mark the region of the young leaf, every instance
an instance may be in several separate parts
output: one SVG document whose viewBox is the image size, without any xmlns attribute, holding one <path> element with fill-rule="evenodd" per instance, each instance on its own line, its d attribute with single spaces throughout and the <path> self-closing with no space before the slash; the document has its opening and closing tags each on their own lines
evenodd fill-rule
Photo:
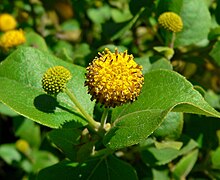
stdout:
<svg viewBox="0 0 220 180">
<path fill-rule="evenodd" d="M 104 144 L 108 147 L 113 149 L 117 149 L 133 145 L 138 143 L 142 141 L 158 128 L 163 121 L 167 114 L 171 111 L 183 112 L 199 114 L 216 117 L 220 118 L 220 113 L 214 110 L 204 99 L 199 92 L 194 89 L 191 83 L 187 81 L 184 77 L 177 73 L 173 71 L 165 70 L 157 70 L 149 72 L 145 76 L 145 83 L 143 87 L 142 92 L 138 98 L 138 100 L 131 104 L 129 104 L 113 109 L 112 116 L 113 125 L 111 129 L 104 138 Z"/>
<path fill-rule="evenodd" d="M 17 162 L 21 160 L 22 158 L 21 154 L 18 152 L 14 144 L 2 144 L 0 147 L 0 157 L 7 163 L 11 165 L 12 164 L 15 162 Z"/>
<path fill-rule="evenodd" d="M 66 129 L 58 129 L 50 131 L 49 134 L 48 134 L 51 141 L 66 155 L 66 157 L 73 161 L 76 161 L 77 151 L 76 145 L 77 145 L 81 142 L 79 142 L 81 134 L 81 131 L 77 129 L 68 128 Z"/>
<path fill-rule="evenodd" d="M 0 100 L 7 105 L 20 114 L 41 124 L 49 127 L 56 128 L 70 124 L 73 126 L 80 126 L 85 125 L 84 119 L 75 108 L 73 103 L 69 99 L 67 95 L 63 93 L 58 94 L 57 98 L 48 95 L 43 91 L 41 83 L 42 77 L 46 70 L 51 67 L 58 65 L 66 67 L 72 73 L 72 79 L 67 84 L 70 91 L 74 92 L 78 100 L 88 113 L 92 114 L 95 103 L 90 101 L 90 97 L 87 93 L 84 83 L 85 69 L 81 67 L 67 63 L 47 53 L 31 47 L 23 47 L 15 51 L 4 60 L 0 65 Z"/>
<path fill-rule="evenodd" d="M 40 147 L 41 141 L 40 126 L 32 121 L 21 116 L 20 116 L 13 118 L 13 122 L 15 130 L 15 135 L 21 139 L 26 140 L 30 145 L 30 146 L 38 149 Z"/>
<path fill-rule="evenodd" d="M 177 158 L 177 157 L 187 153 L 197 147 L 197 143 L 192 139 L 186 138 L 188 137 L 183 137 L 183 138 L 178 141 L 180 141 L 181 140 L 183 144 L 182 148 L 180 149 L 168 147 L 161 148 L 156 148 L 154 144 L 148 145 L 141 144 L 141 149 L 143 149 L 141 152 L 141 156 L 143 161 L 148 165 L 154 166 L 155 165 L 162 165 L 166 164 L 171 161 Z"/>
<path fill-rule="evenodd" d="M 26 35 L 25 33 L 26 41 L 25 45 L 33 47 L 44 51 L 48 51 L 48 48 L 46 43 L 44 39 L 38 34 L 34 32 L 28 32 Z"/>
<path fill-rule="evenodd" d="M 130 165 L 125 162 L 118 159 L 113 156 L 109 156 L 104 158 L 98 159 L 93 159 L 84 163 L 76 163 L 66 160 L 63 161 L 57 164 L 50 167 L 44 169 L 40 171 L 38 175 L 38 179 L 45 180 L 61 179 L 65 176 L 65 179 L 71 179 L 92 180 L 103 179 L 114 180 L 129 179 L 136 180 L 137 176 L 135 171 Z"/>
<path fill-rule="evenodd" d="M 220 148 L 219 146 L 216 150 L 211 153 L 211 159 L 213 168 L 220 169 Z"/>
<path fill-rule="evenodd" d="M 185 156 L 178 162 L 173 171 L 173 175 L 175 179 L 185 179 L 188 174 L 189 174 L 197 160 L 198 156 L 198 149 L 196 149 Z"/>
<path fill-rule="evenodd" d="M 170 112 L 165 118 L 163 122 L 160 126 L 156 131 L 154 131 L 153 135 L 159 138 L 166 139 L 175 139 L 179 138 L 182 132 L 183 124 L 183 113 L 174 112 Z"/>
<path fill-rule="evenodd" d="M 214 60 L 219 67 L 220 65 L 220 58 L 219 60 L 220 54 L 220 41 L 218 41 L 214 44 L 213 48 L 209 54 Z"/>
</svg>

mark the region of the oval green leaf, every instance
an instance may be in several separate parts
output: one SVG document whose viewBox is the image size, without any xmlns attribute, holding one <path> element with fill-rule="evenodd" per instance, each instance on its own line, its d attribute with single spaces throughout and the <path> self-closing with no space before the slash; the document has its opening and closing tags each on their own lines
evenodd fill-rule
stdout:
<svg viewBox="0 0 220 180">
<path fill-rule="evenodd" d="M 156 130 L 160 125 L 163 121 L 167 114 L 172 110 L 178 112 L 182 112 L 199 114 L 216 117 L 220 118 L 220 113 L 211 107 L 204 99 L 199 92 L 194 89 L 191 83 L 187 81 L 184 77 L 177 73 L 173 71 L 165 70 L 157 70 L 149 72 L 145 76 L 145 83 L 143 87 L 141 95 L 138 98 L 138 100 L 131 104 L 129 104 L 113 109 L 112 116 L 113 125 L 111 129 L 104 138 L 104 144 L 108 147 L 112 149 L 117 149 L 133 145 L 138 143 L 146 138 Z"/>
<path fill-rule="evenodd" d="M 104 158 L 98 159 L 93 159 L 84 163 L 76 163 L 66 160 L 59 163 L 50 167 L 44 169 L 40 171 L 38 175 L 38 179 L 43 180 L 48 180 L 61 179 L 65 177 L 65 179 L 71 179 L 92 180 L 103 179 L 114 180 L 129 179 L 136 180 L 138 179 L 135 171 L 130 165 L 125 162 L 118 159 L 113 156 L 109 156 Z"/>
<path fill-rule="evenodd" d="M 60 65 L 66 67 L 72 73 L 72 79 L 67 83 L 67 87 L 73 92 L 82 106 L 86 109 L 89 114 L 93 114 L 94 103 L 90 102 L 90 97 L 87 93 L 87 89 L 84 87 L 85 69 L 81 67 L 65 62 L 57 58 L 50 54 L 31 47 L 22 47 L 15 51 L 3 61 L 0 65 L 0 101 L 12 108 L 12 109 L 18 113 L 43 125 L 54 128 L 69 126 L 76 127 L 87 124 L 84 119 L 77 111 L 73 103 L 69 99 L 67 95 L 63 93 L 58 94 L 57 98 L 45 94 L 41 86 L 41 80 L 43 75 L 47 69 L 53 66 Z"/>
</svg>

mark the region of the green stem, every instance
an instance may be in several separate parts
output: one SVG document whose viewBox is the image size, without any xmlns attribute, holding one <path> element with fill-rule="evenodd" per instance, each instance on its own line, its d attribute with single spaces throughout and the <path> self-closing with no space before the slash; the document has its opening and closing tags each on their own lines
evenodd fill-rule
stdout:
<svg viewBox="0 0 220 180">
<path fill-rule="evenodd" d="M 100 124 L 93 119 L 85 110 L 78 101 L 73 93 L 70 92 L 68 88 L 66 88 L 64 92 L 65 92 L 76 106 L 81 114 L 85 117 L 90 126 L 97 130 L 99 128 Z"/>
<path fill-rule="evenodd" d="M 172 34 L 171 42 L 169 46 L 169 47 L 173 49 L 174 48 L 174 44 L 176 37 L 176 33 L 174 31 Z"/>
<path fill-rule="evenodd" d="M 104 111 L 101 118 L 101 126 L 103 129 L 105 125 L 107 120 L 108 114 L 108 112 L 109 108 L 104 108 Z"/>
<path fill-rule="evenodd" d="M 114 151 L 106 148 L 104 149 L 102 149 L 98 151 L 96 151 L 91 155 L 94 157 L 96 157 L 110 154 L 114 152 Z"/>
</svg>

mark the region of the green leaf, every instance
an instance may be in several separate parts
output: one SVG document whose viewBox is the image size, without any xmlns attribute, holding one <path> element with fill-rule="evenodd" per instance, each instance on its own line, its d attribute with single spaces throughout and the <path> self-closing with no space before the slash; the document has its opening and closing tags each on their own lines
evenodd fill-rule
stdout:
<svg viewBox="0 0 220 180">
<path fill-rule="evenodd" d="M 23 47 L 15 51 L 3 61 L 0 65 L 0 100 L 7 105 L 20 114 L 41 124 L 49 127 L 56 128 L 63 126 L 80 126 L 85 125 L 84 119 L 77 111 L 73 103 L 69 99 L 67 95 L 63 93 L 58 94 L 57 98 L 45 94 L 41 86 L 41 80 L 43 75 L 47 69 L 53 66 L 60 65 L 69 69 L 72 75 L 72 79 L 67 83 L 67 87 L 74 93 L 81 104 L 89 114 L 93 114 L 94 102 L 90 102 L 90 97 L 87 93 L 87 90 L 84 86 L 85 69 L 81 67 L 67 63 L 45 52 L 43 52 L 35 48 Z"/>
<path fill-rule="evenodd" d="M 109 37 L 110 36 L 111 41 L 113 41 L 122 37 L 123 37 L 124 34 L 131 29 L 138 19 L 145 9 L 146 8 L 142 8 L 131 20 L 125 22 L 119 23 L 108 22 L 108 23 L 104 25 L 103 30 L 106 35 L 107 36 Z"/>
<path fill-rule="evenodd" d="M 159 179 L 164 180 L 170 180 L 169 174 L 169 170 L 167 169 L 163 170 L 159 169 L 152 169 L 153 177 L 154 180 L 161 180 Z"/>
<path fill-rule="evenodd" d="M 39 172 L 38 177 L 39 180 L 44 180 L 61 179 L 65 177 L 65 179 L 77 179 L 88 180 L 88 179 L 92 180 L 103 179 L 114 180 L 129 179 L 136 180 L 137 176 L 135 171 L 130 165 L 125 162 L 118 159 L 113 156 L 109 156 L 104 158 L 98 159 L 93 159 L 84 163 L 76 163 L 65 160 L 55 165 L 42 170 Z"/>
<path fill-rule="evenodd" d="M 213 168 L 220 169 L 220 148 L 219 146 L 216 150 L 211 153 L 211 159 Z"/>
<path fill-rule="evenodd" d="M 205 99 L 212 107 L 220 109 L 220 96 L 217 94 L 212 90 L 208 90 L 205 94 L 204 99 L 205 97 Z"/>
<path fill-rule="evenodd" d="M 109 6 L 103 6 L 97 9 L 98 8 L 91 8 L 87 10 L 88 17 L 95 23 L 99 24 L 103 23 L 110 18 L 111 14 L 111 12 Z"/>
<path fill-rule="evenodd" d="M 154 131 L 153 135 L 159 138 L 166 139 L 175 139 L 179 138 L 182 132 L 183 124 L 183 113 L 171 112 L 165 117 L 165 118 L 163 122 L 158 129 L 155 130 L 157 131 Z"/>
<path fill-rule="evenodd" d="M 169 47 L 163 46 L 157 46 L 153 48 L 154 50 L 164 55 L 164 57 L 168 59 L 169 60 L 173 57 L 174 53 L 175 53 L 173 49 Z"/>
<path fill-rule="evenodd" d="M 220 23 L 220 0 L 217 0 L 217 6 L 215 10 L 216 21 L 217 21 L 219 25 Z"/>
<path fill-rule="evenodd" d="M 196 149 L 185 156 L 177 163 L 173 171 L 173 173 L 174 179 L 178 179 L 177 180 L 181 179 L 185 179 L 188 174 L 189 174 L 196 162 L 198 157 L 198 151 L 199 153 L 198 149 Z"/>
<path fill-rule="evenodd" d="M 56 56 L 66 61 L 72 62 L 73 60 L 72 58 L 74 53 L 73 52 L 73 48 L 72 44 L 66 41 L 65 41 L 59 40 L 61 41 L 58 41 L 56 45 L 53 47 L 53 51 Z"/>
<path fill-rule="evenodd" d="M 183 143 L 178 141 L 172 141 L 168 140 L 170 141 L 165 141 L 159 142 L 155 141 L 155 147 L 158 149 L 170 148 L 179 150 L 183 145 Z"/>
<path fill-rule="evenodd" d="M 18 114 L 10 108 L 2 103 L 0 103 L 0 113 L 4 115 L 10 116 L 11 117 L 19 115 Z"/>
<path fill-rule="evenodd" d="M 220 65 L 220 58 L 219 60 L 220 54 L 220 41 L 218 41 L 214 44 L 213 48 L 209 54 L 214 60 L 217 64 L 219 67 Z"/>
<path fill-rule="evenodd" d="M 159 56 L 153 56 L 149 58 L 151 59 L 150 60 L 152 64 L 152 65 L 150 70 L 154 70 L 163 69 L 172 70 L 173 68 L 171 63 L 169 62 L 171 61 L 169 61 L 163 57 Z"/>
<path fill-rule="evenodd" d="M 127 6 L 125 7 L 124 7 L 123 11 L 119 9 L 115 8 L 112 8 L 111 11 L 112 16 L 113 20 L 117 23 L 123 22 L 129 20 L 133 17 L 129 10 Z"/>
<path fill-rule="evenodd" d="M 211 15 L 210 15 L 208 7 L 204 1 L 205 0 L 195 0 L 193 1 L 183 0 L 182 9 L 181 7 L 180 15 L 183 21 L 184 27 L 183 25 L 183 29 L 179 34 L 178 32 L 176 38 L 175 42 L 175 46 L 184 46 L 196 43 L 202 40 L 207 38 L 210 30 L 211 24 Z"/>
<path fill-rule="evenodd" d="M 66 157 L 73 161 L 76 161 L 77 157 L 77 146 L 75 145 L 79 145 L 80 141 L 81 133 L 81 131 L 77 129 L 56 129 L 58 130 L 53 130 L 48 133 L 48 135 L 51 141 L 66 155 Z"/>
<path fill-rule="evenodd" d="M 219 141 L 216 135 L 217 130 L 219 130 L 220 124 L 220 123 L 219 119 L 215 118 L 208 117 L 195 115 L 191 115 L 189 119 L 187 119 L 184 123 L 184 133 L 191 137 L 192 138 L 198 141 L 202 147 L 202 148 L 207 149 L 207 150 L 217 148 L 215 147 L 219 145 L 218 142 Z"/>
<path fill-rule="evenodd" d="M 150 57 L 146 56 L 142 56 L 142 57 L 135 58 L 135 60 L 138 64 L 142 65 L 143 68 L 142 73 L 145 74 L 150 71 L 154 70 L 163 69 L 172 70 L 172 64 L 168 60 L 163 57 L 159 56 L 154 56 Z"/>
<path fill-rule="evenodd" d="M 44 51 L 48 51 L 48 48 L 46 43 L 44 39 L 38 34 L 34 32 L 29 32 L 25 34 L 26 40 L 26 41 L 25 45 L 33 47 Z"/>
<path fill-rule="evenodd" d="M 184 46 L 197 43 L 198 42 L 202 40 L 207 38 L 211 25 L 211 18 L 208 7 L 205 2 L 204 0 L 195 0 L 191 1 L 187 0 L 178 0 L 180 1 L 172 0 L 160 0 L 159 7 L 159 13 L 161 13 L 165 11 L 171 11 L 176 13 L 180 15 L 183 21 L 183 30 L 180 32 L 176 34 L 175 46 Z"/>
<path fill-rule="evenodd" d="M 46 151 L 33 151 L 32 153 L 33 163 L 34 161 L 32 168 L 33 172 L 37 172 L 42 169 L 50 166 L 53 165 L 58 162 L 58 158 L 51 153 Z"/>
<path fill-rule="evenodd" d="M 112 114 L 112 120 L 113 126 L 104 138 L 104 144 L 108 147 L 113 149 L 117 149 L 133 145 L 138 143 L 143 140 L 158 128 L 163 121 L 167 114 L 171 111 L 191 113 L 206 115 L 207 116 L 220 117 L 220 113 L 214 110 L 204 99 L 199 92 L 194 89 L 191 83 L 187 81 L 184 77 L 177 73 L 173 71 L 165 70 L 156 70 L 145 74 L 145 80 L 142 92 L 138 98 L 138 100 L 131 104 L 129 104 L 113 109 Z"/>
<path fill-rule="evenodd" d="M 41 143 L 41 138 L 40 129 L 39 125 L 35 124 L 34 122 L 20 116 L 13 119 L 13 123 L 15 128 L 15 135 L 21 139 L 26 140 L 31 147 L 39 148 Z"/>
<path fill-rule="evenodd" d="M 0 157 L 7 163 L 11 165 L 15 162 L 17 161 L 17 162 L 21 160 L 21 158 L 22 158 L 20 153 L 16 150 L 16 148 L 14 144 L 4 144 L 0 146 Z"/>
<path fill-rule="evenodd" d="M 168 163 L 177 158 L 177 157 L 185 154 L 197 147 L 197 143 L 192 139 L 190 139 L 186 137 L 182 137 L 179 141 L 182 141 L 183 144 L 181 149 L 177 149 L 175 146 L 174 148 L 170 147 L 158 148 L 155 146 L 155 142 L 151 142 L 145 145 L 144 143 L 141 143 L 141 150 L 142 148 L 141 154 L 142 160 L 148 165 L 154 166 L 155 165 L 163 165 Z"/>
</svg>

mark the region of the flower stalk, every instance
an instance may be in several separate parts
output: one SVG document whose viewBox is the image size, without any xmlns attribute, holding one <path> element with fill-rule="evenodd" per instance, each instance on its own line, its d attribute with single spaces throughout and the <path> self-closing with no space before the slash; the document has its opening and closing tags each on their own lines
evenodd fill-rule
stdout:
<svg viewBox="0 0 220 180">
<path fill-rule="evenodd" d="M 101 119 L 101 127 L 104 129 L 107 119 L 108 115 L 109 108 L 104 108 L 104 109 Z"/>
<path fill-rule="evenodd" d="M 70 91 L 68 88 L 65 88 L 64 92 L 65 92 L 74 104 L 75 104 L 79 111 L 84 117 L 87 121 L 90 127 L 91 126 L 93 129 L 97 130 L 99 128 L 100 124 L 101 123 L 96 122 L 85 110 L 78 101 L 73 93 L 71 92 Z"/>
</svg>

